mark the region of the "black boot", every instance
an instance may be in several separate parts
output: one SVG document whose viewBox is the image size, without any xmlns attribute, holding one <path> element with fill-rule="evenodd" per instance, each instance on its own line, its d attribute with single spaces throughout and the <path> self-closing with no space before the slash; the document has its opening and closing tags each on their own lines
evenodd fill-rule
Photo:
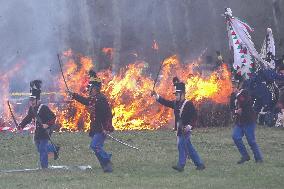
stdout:
<svg viewBox="0 0 284 189">
<path fill-rule="evenodd" d="M 104 167 L 103 165 L 103 170 L 105 173 L 109 173 L 113 172 L 112 163 L 110 160 Z"/>
<path fill-rule="evenodd" d="M 237 164 L 241 164 L 245 163 L 245 162 L 250 160 L 250 159 L 249 155 L 248 157 L 242 157 L 241 160 L 238 161 Z"/>
<path fill-rule="evenodd" d="M 60 147 L 59 146 L 55 146 L 56 151 L 55 149 L 54 154 L 54 160 L 57 160 L 59 157 L 59 153 Z"/>
<path fill-rule="evenodd" d="M 254 163 L 263 163 L 263 159 L 258 159 L 254 161 L 256 162 Z"/>
<path fill-rule="evenodd" d="M 205 165 L 203 164 L 202 164 L 198 166 L 197 165 L 196 170 L 204 170 L 205 169 Z"/>
<path fill-rule="evenodd" d="M 175 165 L 177 166 L 173 166 L 171 167 L 179 172 L 183 172 L 184 171 L 184 167 L 179 165 Z"/>
</svg>

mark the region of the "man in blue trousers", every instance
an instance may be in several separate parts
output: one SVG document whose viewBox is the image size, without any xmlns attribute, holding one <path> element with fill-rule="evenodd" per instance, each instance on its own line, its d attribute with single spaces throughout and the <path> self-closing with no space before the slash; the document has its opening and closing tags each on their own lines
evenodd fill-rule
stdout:
<svg viewBox="0 0 284 189">
<path fill-rule="evenodd" d="M 173 166 L 172 168 L 180 172 L 184 171 L 185 166 L 188 155 L 192 160 L 195 165 L 197 170 L 201 170 L 205 169 L 203 162 L 199 156 L 197 152 L 191 142 L 191 129 L 195 126 L 197 117 L 197 112 L 193 103 L 185 99 L 185 83 L 180 82 L 175 85 L 175 95 L 176 99 L 171 101 L 163 98 L 156 93 L 152 91 L 152 95 L 154 95 L 159 103 L 167 107 L 174 109 L 175 120 L 177 127 L 177 145 L 179 156 L 177 165 Z"/>
<path fill-rule="evenodd" d="M 26 125 L 30 123 L 34 120 L 36 128 L 35 131 L 34 141 L 40 156 L 40 164 L 42 169 L 48 168 L 48 153 L 54 153 L 54 157 L 55 161 L 58 157 L 59 153 L 59 147 L 49 142 L 51 134 L 50 129 L 55 123 L 56 117 L 54 113 L 49 109 L 49 107 L 40 103 L 41 83 L 43 83 L 39 80 L 35 80 L 30 83 L 31 90 L 30 103 L 30 107 L 26 116 L 19 125 L 17 129 L 23 129 Z"/>
<path fill-rule="evenodd" d="M 111 108 L 105 96 L 100 92 L 101 88 L 101 82 L 99 78 L 95 77 L 91 77 L 87 89 L 89 92 L 89 97 L 84 97 L 76 93 L 69 92 L 70 95 L 77 101 L 88 107 L 90 115 L 90 121 L 91 119 L 89 135 L 92 139 L 90 146 L 93 151 L 94 151 L 97 158 L 104 172 L 108 173 L 113 171 L 112 166 L 111 158 L 111 154 L 107 153 L 103 148 L 107 133 L 115 131 L 112 125 L 112 115 Z"/>
<path fill-rule="evenodd" d="M 252 150 L 254 157 L 256 163 L 260 163 L 264 161 L 263 160 L 262 155 L 256 142 L 255 136 L 256 120 L 256 115 L 254 110 L 253 109 L 252 104 L 251 97 L 247 89 L 241 89 L 239 93 L 237 95 L 237 108 L 236 106 L 235 114 L 236 120 L 234 130 L 233 128 L 232 138 L 239 151 L 241 155 L 241 160 L 238 161 L 237 164 L 242 164 L 250 160 L 250 158 L 245 146 L 243 143 L 242 138 L 245 135 L 247 139 L 249 145 Z"/>
</svg>

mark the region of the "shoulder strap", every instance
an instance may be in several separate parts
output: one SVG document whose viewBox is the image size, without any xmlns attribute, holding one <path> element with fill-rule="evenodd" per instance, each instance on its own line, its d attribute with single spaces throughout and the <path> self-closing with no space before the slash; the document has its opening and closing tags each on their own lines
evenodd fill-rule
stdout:
<svg viewBox="0 0 284 189">
<path fill-rule="evenodd" d="M 39 113 L 40 111 L 43 106 L 43 104 L 40 104 L 40 105 L 38 109 L 34 119 L 36 121 L 34 122 L 40 121 L 41 122 L 39 117 Z"/>
<path fill-rule="evenodd" d="M 43 106 L 43 104 L 40 104 L 39 108 L 38 109 L 37 114 L 38 116 L 41 109 Z"/>
<path fill-rule="evenodd" d="M 179 116 L 181 117 L 183 110 L 185 106 L 188 101 L 189 100 L 185 100 L 182 105 L 180 109 Z"/>
</svg>

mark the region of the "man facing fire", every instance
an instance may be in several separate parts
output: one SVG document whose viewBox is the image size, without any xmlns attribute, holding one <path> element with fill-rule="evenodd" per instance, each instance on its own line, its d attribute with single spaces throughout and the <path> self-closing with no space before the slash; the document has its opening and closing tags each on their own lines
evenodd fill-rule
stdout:
<svg viewBox="0 0 284 189">
<path fill-rule="evenodd" d="M 74 99 L 84 105 L 87 106 L 90 114 L 90 121 L 91 119 L 89 135 L 92 139 L 90 146 L 93 151 L 94 151 L 97 158 L 104 172 L 112 172 L 111 154 L 107 153 L 103 148 L 105 139 L 107 134 L 114 131 L 112 124 L 112 114 L 110 106 L 105 96 L 100 92 L 101 88 L 101 82 L 99 78 L 94 77 L 90 81 L 88 85 L 87 89 L 89 93 L 89 97 L 84 97 L 76 93 L 69 91 L 69 93 L 72 97 Z"/>
<path fill-rule="evenodd" d="M 186 165 L 186 159 L 189 154 L 190 159 L 191 158 L 195 165 L 197 170 L 201 170 L 205 169 L 203 162 L 192 144 L 190 138 L 192 128 L 195 126 L 197 117 L 197 112 L 193 103 L 185 99 L 185 85 L 183 82 L 175 83 L 175 95 L 176 99 L 172 101 L 163 98 L 153 91 L 152 95 L 156 97 L 157 101 L 161 104 L 167 107 L 174 109 L 175 115 L 175 119 L 177 123 L 177 145 L 179 156 L 177 165 L 173 166 L 172 168 L 180 172 L 184 171 L 185 163 Z"/>
<path fill-rule="evenodd" d="M 41 104 L 40 100 L 41 86 L 42 82 L 39 80 L 35 80 L 31 82 L 30 83 L 31 90 L 30 103 L 30 107 L 26 116 L 19 125 L 18 128 L 19 130 L 24 128 L 27 124 L 31 123 L 33 119 L 34 120 L 36 128 L 35 130 L 34 141 L 40 156 L 40 164 L 42 169 L 48 168 L 48 153 L 54 153 L 54 157 L 55 161 L 58 157 L 59 153 L 59 147 L 54 145 L 54 144 L 47 142 L 50 140 L 51 132 L 51 128 L 55 123 L 56 117 L 54 113 L 50 110 L 48 106 Z"/>
</svg>

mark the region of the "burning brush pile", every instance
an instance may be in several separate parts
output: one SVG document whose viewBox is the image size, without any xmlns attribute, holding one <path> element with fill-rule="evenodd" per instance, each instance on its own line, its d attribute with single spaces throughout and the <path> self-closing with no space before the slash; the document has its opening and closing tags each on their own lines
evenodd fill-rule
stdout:
<svg viewBox="0 0 284 189">
<path fill-rule="evenodd" d="M 97 74 L 101 79 L 103 84 L 102 91 L 107 97 L 112 107 L 113 117 L 113 123 L 116 130 L 153 130 L 165 127 L 170 123 L 173 117 L 173 111 L 158 104 L 150 95 L 154 84 L 154 79 L 149 76 L 147 68 L 144 61 L 138 61 L 121 69 L 118 74 L 114 74 L 109 70 L 99 71 Z M 199 74 L 194 73 L 194 69 L 201 64 L 201 60 L 197 60 L 189 64 L 181 64 L 176 54 L 164 60 L 161 73 L 155 88 L 158 94 L 169 99 L 174 99 L 173 93 L 172 78 L 178 75 L 180 79 L 186 83 L 186 98 L 194 101 L 199 110 L 199 127 L 220 126 L 227 126 L 229 121 L 229 112 L 227 104 L 232 90 L 231 77 L 230 73 L 225 65 L 221 67 L 217 71 L 212 73 L 209 77 L 204 78 Z M 57 123 L 60 127 L 60 131 L 69 131 L 88 130 L 90 121 L 88 112 L 84 106 L 77 102 L 71 100 L 67 95 L 65 85 L 60 73 L 54 79 L 54 93 L 43 93 L 48 97 L 45 103 L 57 114 Z M 63 53 L 61 57 L 63 64 L 63 70 L 69 89 L 75 92 L 87 95 L 85 88 L 88 82 L 88 72 L 93 66 L 92 60 L 88 57 L 80 56 L 75 61 L 73 52 L 70 50 Z M 1 101 L 4 105 L 2 110 L 3 114 L 0 120 L 0 127 L 4 125 L 11 125 L 12 123 L 6 101 L 9 97 L 9 80 L 10 76 L 6 74 L 6 76 L 0 76 L 1 81 L 7 84 L 1 86 Z M 15 111 L 19 121 L 25 112 L 21 112 Z M 19 70 L 15 68 L 10 72 L 14 74 Z M 12 102 L 12 107 L 16 108 L 16 104 Z M 61 103 L 57 102 L 59 98 Z"/>
</svg>

